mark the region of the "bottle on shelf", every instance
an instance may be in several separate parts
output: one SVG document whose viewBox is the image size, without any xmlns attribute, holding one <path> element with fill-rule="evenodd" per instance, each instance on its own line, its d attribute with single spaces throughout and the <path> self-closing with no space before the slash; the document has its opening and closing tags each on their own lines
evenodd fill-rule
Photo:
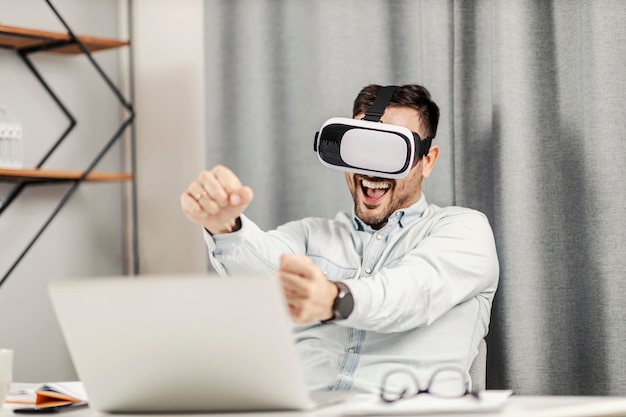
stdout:
<svg viewBox="0 0 626 417">
<path fill-rule="evenodd" d="M 11 168 L 18 169 L 23 167 L 23 153 L 22 130 L 21 124 L 15 118 L 5 107 L 0 106 L 0 168 Z"/>
</svg>

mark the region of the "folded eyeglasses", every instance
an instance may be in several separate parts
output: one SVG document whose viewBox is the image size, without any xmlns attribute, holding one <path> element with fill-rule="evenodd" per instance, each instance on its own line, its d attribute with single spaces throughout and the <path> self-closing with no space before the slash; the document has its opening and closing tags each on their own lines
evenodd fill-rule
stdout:
<svg viewBox="0 0 626 417">
<path fill-rule="evenodd" d="M 381 386 L 380 398 L 385 402 L 392 403 L 400 400 L 412 398 L 422 394 L 428 394 L 442 398 L 457 398 L 470 395 L 478 399 L 478 393 L 472 392 L 469 388 L 469 383 L 465 373 L 462 369 L 454 367 L 442 367 L 435 370 L 431 375 L 427 385 L 422 388 L 415 373 L 407 369 L 401 369 L 393 370 L 384 375 Z"/>
</svg>

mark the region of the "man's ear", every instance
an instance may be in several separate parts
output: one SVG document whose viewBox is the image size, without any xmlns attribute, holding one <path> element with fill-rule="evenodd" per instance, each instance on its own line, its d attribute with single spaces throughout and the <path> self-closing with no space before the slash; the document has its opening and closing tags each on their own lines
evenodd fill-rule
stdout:
<svg viewBox="0 0 626 417">
<path fill-rule="evenodd" d="M 438 159 L 439 155 L 439 147 L 435 145 L 431 146 L 428 155 L 424 156 L 422 160 L 422 176 L 425 178 L 429 177 Z"/>
</svg>

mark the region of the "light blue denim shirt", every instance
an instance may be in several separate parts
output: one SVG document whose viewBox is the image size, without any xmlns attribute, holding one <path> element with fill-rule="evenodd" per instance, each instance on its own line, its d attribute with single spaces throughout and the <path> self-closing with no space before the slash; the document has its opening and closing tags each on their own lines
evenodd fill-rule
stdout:
<svg viewBox="0 0 626 417">
<path fill-rule="evenodd" d="M 306 254 L 318 265 L 330 280 L 342 280 L 354 295 L 354 310 L 347 320 L 294 327 L 294 334 L 304 367 L 305 377 L 310 388 L 316 390 L 349 390 L 378 393 L 383 375 L 390 370 L 406 368 L 414 372 L 425 385 L 431 373 L 441 366 L 456 365 L 467 371 L 477 353 L 478 345 L 488 332 L 492 301 L 498 285 L 499 269 L 493 234 L 486 216 L 477 211 L 459 207 L 439 207 L 428 203 L 423 196 L 414 206 L 394 212 L 385 227 L 375 231 L 352 214 L 339 213 L 334 220 L 319 218 L 307 218 L 285 224 L 272 231 L 264 232 L 246 216 L 241 216 L 242 228 L 235 233 L 213 236 L 204 232 L 212 266 L 223 276 L 254 271 L 276 273 L 281 255 L 285 253 Z"/>
</svg>

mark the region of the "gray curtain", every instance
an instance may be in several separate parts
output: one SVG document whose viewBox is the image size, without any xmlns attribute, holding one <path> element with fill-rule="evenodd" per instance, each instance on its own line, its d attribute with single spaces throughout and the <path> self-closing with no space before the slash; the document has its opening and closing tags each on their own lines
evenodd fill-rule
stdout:
<svg viewBox="0 0 626 417">
<path fill-rule="evenodd" d="M 501 264 L 501 279 L 493 310 L 491 330 L 488 339 L 488 388 L 512 388 L 518 394 L 626 394 L 626 282 L 626 230 L 622 214 L 626 199 L 626 144 L 622 138 L 626 123 L 626 4 L 620 0 L 481 0 L 451 1 L 433 0 L 379 1 L 211 0 L 206 2 L 207 122 L 207 167 L 220 162 L 232 168 L 255 192 L 255 199 L 247 213 L 265 229 L 305 216 L 333 216 L 339 210 L 351 210 L 351 201 L 342 174 L 320 166 L 312 149 L 314 132 L 331 116 L 350 116 L 352 101 L 360 88 L 370 83 L 389 84 L 419 83 L 427 86 L 443 112 L 436 141 L 443 151 L 433 176 L 425 182 L 427 199 L 440 205 L 463 205 L 486 212 L 495 231 Z"/>
</svg>

